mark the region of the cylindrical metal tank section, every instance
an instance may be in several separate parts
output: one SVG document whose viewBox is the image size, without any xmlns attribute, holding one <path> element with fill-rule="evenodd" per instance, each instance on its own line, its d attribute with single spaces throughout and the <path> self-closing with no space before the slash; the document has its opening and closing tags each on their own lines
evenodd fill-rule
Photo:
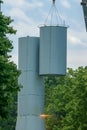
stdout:
<svg viewBox="0 0 87 130">
<path fill-rule="evenodd" d="M 42 77 L 38 75 L 39 67 L 39 38 L 35 37 L 31 37 L 27 36 L 29 37 L 23 37 L 19 39 L 19 69 L 21 70 L 21 74 L 19 78 L 19 84 L 21 84 L 23 86 L 18 94 L 18 114 L 16 126 L 16 130 L 45 130 L 45 123 L 44 119 L 39 116 L 44 113 L 44 81 Z"/>
<path fill-rule="evenodd" d="M 39 61 L 39 74 L 42 75 L 65 75 L 66 73 L 66 61 L 67 45 L 67 27 L 63 26 L 44 26 L 40 27 L 40 46 Z"/>
</svg>

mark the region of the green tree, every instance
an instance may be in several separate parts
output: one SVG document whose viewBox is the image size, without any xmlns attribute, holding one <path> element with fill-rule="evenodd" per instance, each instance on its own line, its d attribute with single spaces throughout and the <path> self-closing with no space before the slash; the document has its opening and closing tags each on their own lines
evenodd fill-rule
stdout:
<svg viewBox="0 0 87 130">
<path fill-rule="evenodd" d="M 15 130 L 16 123 L 17 111 L 17 103 L 15 97 L 11 105 L 8 116 L 7 118 L 0 118 L 0 130 Z"/>
<path fill-rule="evenodd" d="M 47 124 L 47 130 L 86 130 L 87 128 L 87 67 L 83 68 L 84 67 L 79 67 L 79 68 L 75 70 L 71 69 L 68 69 L 68 71 L 66 77 L 58 77 L 46 78 L 46 113 L 47 113 L 54 115 L 50 118 L 49 118 L 46 120 Z"/>
<path fill-rule="evenodd" d="M 14 21 L 11 18 L 4 15 L 2 14 L 4 13 L 0 12 L 0 120 L 8 118 L 10 111 L 11 110 L 12 110 L 14 98 L 16 96 L 17 92 L 20 88 L 20 86 L 18 84 L 18 78 L 20 74 L 20 72 L 21 71 L 17 70 L 17 67 L 15 63 L 10 60 L 11 57 L 10 52 L 12 51 L 13 47 L 12 42 L 9 38 L 8 36 L 12 34 L 16 34 L 16 30 L 14 30 L 12 26 L 9 25 Z M 0 3 L 2 3 L 2 0 L 0 0 Z"/>
</svg>

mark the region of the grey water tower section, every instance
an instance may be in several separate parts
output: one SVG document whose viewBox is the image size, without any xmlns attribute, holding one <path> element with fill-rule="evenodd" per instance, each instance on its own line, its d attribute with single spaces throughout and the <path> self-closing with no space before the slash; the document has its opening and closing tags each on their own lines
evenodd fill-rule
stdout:
<svg viewBox="0 0 87 130">
<path fill-rule="evenodd" d="M 63 26 L 44 26 L 40 27 L 40 46 L 39 61 L 39 74 L 42 75 L 65 75 L 66 73 L 66 68 L 67 62 L 66 64 L 67 48 L 67 27 Z"/>
<path fill-rule="evenodd" d="M 45 26 L 40 27 L 40 38 L 38 37 L 28 37 L 30 36 L 19 38 L 19 55 L 18 53 L 19 59 L 19 63 L 18 67 L 21 71 L 21 74 L 19 78 L 19 84 L 23 85 L 22 86 L 21 90 L 18 94 L 18 110 L 17 117 L 16 130 L 46 130 L 45 121 L 42 115 L 45 115 L 44 110 L 44 99 L 45 99 L 44 95 L 45 89 L 43 76 L 52 75 L 56 75 L 60 76 L 62 75 L 66 75 L 66 70 L 67 62 L 66 64 L 67 50 L 67 28 L 64 24 L 60 26 L 59 25 L 57 16 L 58 12 L 55 5 L 55 0 L 52 0 L 53 3 L 50 11 L 51 15 L 51 23 L 48 27 L 46 23 Z M 54 13 L 53 14 L 53 9 L 55 13 L 57 20 L 57 24 L 56 27 L 53 23 L 52 17 Z M 46 22 L 47 24 L 48 16 L 47 18 Z"/>
<path fill-rule="evenodd" d="M 45 130 L 45 123 L 44 119 L 39 116 L 44 113 L 44 82 L 43 77 L 39 76 L 39 72 L 38 74 L 39 68 L 39 38 L 37 37 L 28 37 L 30 36 L 26 37 L 19 38 L 19 66 L 18 64 L 20 71 L 21 69 L 21 74 L 19 78 L 19 84 L 23 85 L 22 86 L 21 90 L 18 94 L 18 112 L 17 117 L 16 130 Z"/>
</svg>

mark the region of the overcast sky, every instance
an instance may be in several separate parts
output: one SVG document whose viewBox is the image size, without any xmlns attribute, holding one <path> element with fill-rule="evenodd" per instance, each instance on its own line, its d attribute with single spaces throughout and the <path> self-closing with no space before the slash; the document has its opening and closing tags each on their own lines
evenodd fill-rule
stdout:
<svg viewBox="0 0 87 130">
<path fill-rule="evenodd" d="M 18 39 L 19 37 L 30 36 L 39 36 L 39 30 L 38 26 L 44 24 L 44 22 L 47 16 L 51 6 L 51 0 L 11 0 L 4 0 L 4 4 L 2 6 L 2 10 L 5 15 L 10 16 L 15 21 L 12 23 L 12 27 L 13 25 L 16 30 L 17 28 L 17 34 L 9 37 L 13 40 L 14 49 L 12 54 L 14 62 L 17 64 L 18 62 Z M 69 25 L 68 31 L 67 42 L 67 67 L 78 68 L 76 67 L 83 66 L 87 66 L 87 32 L 86 32 L 82 8 L 80 4 L 81 2 L 81 0 L 56 0 L 56 6 L 60 15 L 65 21 L 66 25 Z"/>
</svg>

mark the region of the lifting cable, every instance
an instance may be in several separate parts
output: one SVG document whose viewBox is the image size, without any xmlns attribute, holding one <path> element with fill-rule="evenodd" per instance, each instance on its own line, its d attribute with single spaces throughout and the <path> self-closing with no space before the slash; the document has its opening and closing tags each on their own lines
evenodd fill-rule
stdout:
<svg viewBox="0 0 87 130">
<path fill-rule="evenodd" d="M 52 5 L 49 11 L 46 19 L 44 23 L 46 25 L 49 20 L 50 20 L 50 25 L 51 25 L 55 24 L 53 23 L 53 19 L 54 21 L 56 18 L 56 23 L 57 25 L 61 24 L 61 25 L 65 23 L 65 22 L 61 17 L 58 12 L 55 2 L 56 2 L 56 0 L 52 0 Z M 55 16 L 55 19 L 54 18 Z"/>
</svg>

